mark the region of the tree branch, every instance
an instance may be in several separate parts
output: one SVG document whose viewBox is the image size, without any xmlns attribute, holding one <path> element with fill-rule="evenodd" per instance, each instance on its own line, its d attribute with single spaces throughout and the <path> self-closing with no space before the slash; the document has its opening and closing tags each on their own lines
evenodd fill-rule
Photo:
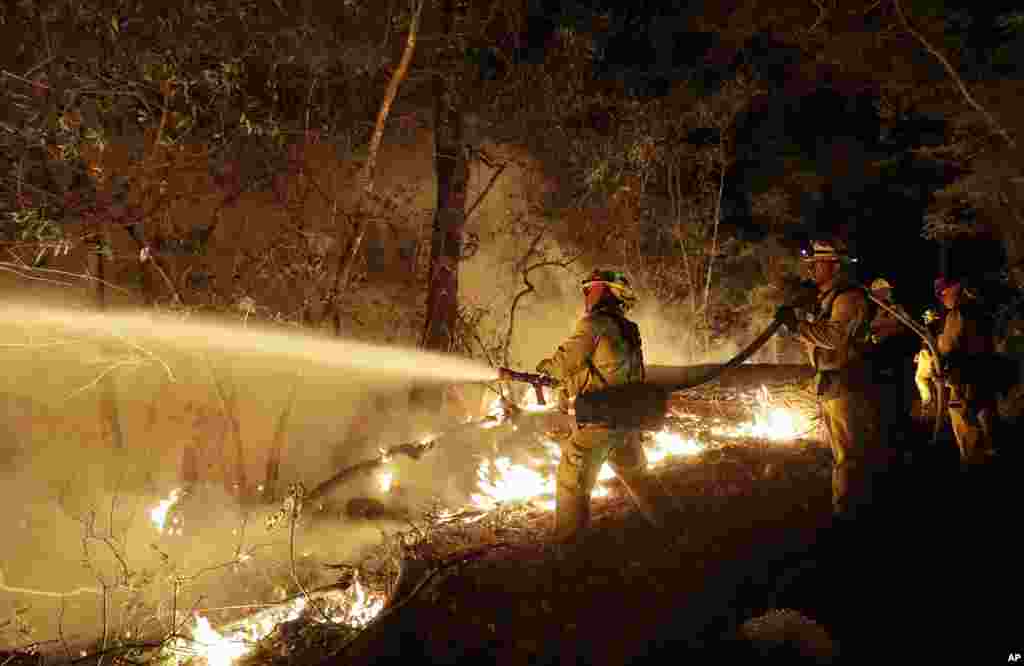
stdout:
<svg viewBox="0 0 1024 666">
<path fill-rule="evenodd" d="M 894 7 L 904 27 L 913 37 L 917 39 L 926 50 L 939 60 L 955 83 L 968 104 L 984 116 L 994 131 L 1000 135 L 1011 148 L 1016 148 L 1016 143 L 1005 128 L 1001 126 L 991 113 L 974 99 L 963 81 L 947 58 L 936 48 L 930 44 L 922 34 L 911 26 L 899 0 L 893 0 Z"/>
<path fill-rule="evenodd" d="M 525 287 L 516 294 L 510 307 L 509 322 L 502 345 L 502 357 L 504 365 L 509 365 L 509 350 L 514 329 L 517 306 L 522 298 L 535 291 L 535 286 L 529 281 L 529 274 L 534 270 L 545 267 L 557 267 L 566 268 L 579 259 L 581 253 L 570 259 L 561 262 L 549 260 L 526 266 L 530 256 L 536 253 L 536 248 L 544 234 L 543 230 L 534 238 L 519 265 L 522 269 L 521 274 Z"/>
<path fill-rule="evenodd" d="M 497 180 L 506 168 L 507 164 L 501 164 L 492 174 L 489 181 L 480 194 L 473 203 L 466 214 L 466 220 L 468 221 L 486 196 L 487 196 L 495 184 Z"/>
</svg>

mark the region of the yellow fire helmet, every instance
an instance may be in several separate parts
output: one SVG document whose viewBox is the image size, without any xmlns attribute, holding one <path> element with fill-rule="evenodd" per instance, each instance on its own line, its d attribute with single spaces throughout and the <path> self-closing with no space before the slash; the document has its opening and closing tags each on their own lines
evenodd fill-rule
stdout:
<svg viewBox="0 0 1024 666">
<path fill-rule="evenodd" d="M 874 280 L 871 284 L 869 289 L 873 292 L 876 292 L 886 290 L 892 290 L 892 286 L 885 278 L 879 277 Z"/>
<path fill-rule="evenodd" d="M 845 244 L 840 240 L 826 241 L 815 240 L 812 244 L 810 248 L 804 248 L 801 252 L 801 261 L 805 262 L 828 261 L 834 261 L 844 263 L 857 261 L 857 259 L 851 256 Z"/>
</svg>

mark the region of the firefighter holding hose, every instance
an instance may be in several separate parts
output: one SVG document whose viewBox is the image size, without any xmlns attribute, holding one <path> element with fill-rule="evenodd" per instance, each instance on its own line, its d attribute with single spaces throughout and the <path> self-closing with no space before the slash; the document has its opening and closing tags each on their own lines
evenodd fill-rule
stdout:
<svg viewBox="0 0 1024 666">
<path fill-rule="evenodd" d="M 988 321 L 982 315 L 976 294 L 959 280 L 941 277 L 935 281 L 935 292 L 947 311 L 942 332 L 938 338 L 938 350 L 947 369 L 947 385 L 950 391 L 949 415 L 964 467 L 986 462 L 994 453 L 994 434 L 999 424 L 992 360 L 995 350 Z"/>
<path fill-rule="evenodd" d="M 781 307 L 776 316 L 806 347 L 811 363 L 816 370 L 815 387 L 828 430 L 833 456 L 832 479 L 833 514 L 838 518 L 854 518 L 861 507 L 870 502 L 873 472 L 884 465 L 887 455 L 881 434 L 879 396 L 872 383 L 870 364 L 866 358 L 870 347 L 873 310 L 864 289 L 854 284 L 844 265 L 852 260 L 840 242 L 813 242 L 813 251 L 806 253 L 803 259 L 817 288 L 817 312 L 811 321 L 800 321 L 792 307 Z"/>
<path fill-rule="evenodd" d="M 563 445 L 557 475 L 554 541 L 560 544 L 573 544 L 590 523 L 590 497 L 602 465 L 607 460 L 628 491 L 643 516 L 654 526 L 662 526 L 673 502 L 657 478 L 647 473 L 647 462 L 639 431 L 597 414 L 583 414 L 578 407 L 573 437 Z M 558 347 L 553 356 L 540 362 L 536 372 L 555 378 L 570 397 L 575 398 L 613 386 L 644 382 L 645 370 L 639 328 L 624 315 L 637 299 L 625 275 L 616 271 L 596 270 L 581 283 L 587 313 L 578 321 L 574 334 Z"/>
</svg>

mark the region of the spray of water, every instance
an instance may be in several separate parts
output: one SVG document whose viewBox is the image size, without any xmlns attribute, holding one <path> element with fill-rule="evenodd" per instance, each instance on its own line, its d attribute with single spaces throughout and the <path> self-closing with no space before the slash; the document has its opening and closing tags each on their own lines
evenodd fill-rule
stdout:
<svg viewBox="0 0 1024 666">
<path fill-rule="evenodd" d="M 207 350 L 212 348 L 223 352 L 256 353 L 305 361 L 320 365 L 424 382 L 483 382 L 497 379 L 497 371 L 485 365 L 453 356 L 395 347 L 376 345 L 252 327 L 230 326 L 209 321 L 180 319 L 155 313 L 138 314 L 104 313 L 7 303 L 0 309 L 0 325 L 13 325 L 32 330 L 37 337 L 42 330 L 49 330 L 58 335 L 73 335 L 107 339 L 114 337 L 164 343 L 179 349 Z"/>
<path fill-rule="evenodd" d="M 0 652 L 13 634 L 2 629 L 13 599 L 32 605 L 31 622 L 43 637 L 56 635 L 58 621 L 66 632 L 87 635 L 99 626 L 102 600 L 93 572 L 77 567 L 89 514 L 102 517 L 96 533 L 113 533 L 125 543 L 122 555 L 133 571 L 158 570 L 163 561 L 149 546 L 156 544 L 182 572 L 210 571 L 178 596 L 182 608 L 205 598 L 212 606 L 277 598 L 275 592 L 252 583 L 291 555 L 287 539 L 244 526 L 243 516 L 232 509 L 234 498 L 223 487 L 242 468 L 254 484 L 264 478 L 277 428 L 288 428 L 281 440 L 281 480 L 315 483 L 348 460 L 359 460 L 362 444 L 345 441 L 349 421 L 357 411 L 372 417 L 366 430 L 380 429 L 383 442 L 392 443 L 438 415 L 406 412 L 401 403 L 381 411 L 366 396 L 401 394 L 409 383 L 483 383 L 497 378 L 494 369 L 459 357 L 313 335 L 301 331 L 150 312 L 109 312 L 3 301 L 0 305 L 0 359 L 11 362 L 0 390 L 0 496 L 14 510 L 0 512 L 0 532 L 12 537 L 0 557 Z M 315 561 L 347 561 L 381 538 L 378 530 L 347 525 L 342 539 L 334 523 L 331 530 L 308 530 L 296 537 L 295 556 L 304 567 Z M 433 480 L 464 464 L 457 451 L 426 464 L 416 473 L 394 466 L 410 488 L 420 482 L 433 493 Z M 187 444 L 196 484 L 184 532 L 169 514 L 183 484 Z M 92 544 L 93 562 L 113 581 L 119 566 L 102 544 Z M 125 448 L 113 449 L 107 429 L 111 421 L 118 423 Z M 165 586 L 145 587 L 146 602 L 164 602 Z M 367 490 L 356 481 L 337 496 L 338 503 Z M 236 562 L 238 570 L 229 578 L 213 572 L 226 562 Z M 60 620 L 49 601 L 66 596 Z M 109 395 L 98 381 L 102 376 L 116 380 Z M 294 409 L 288 406 L 295 387 L 300 388 Z"/>
</svg>

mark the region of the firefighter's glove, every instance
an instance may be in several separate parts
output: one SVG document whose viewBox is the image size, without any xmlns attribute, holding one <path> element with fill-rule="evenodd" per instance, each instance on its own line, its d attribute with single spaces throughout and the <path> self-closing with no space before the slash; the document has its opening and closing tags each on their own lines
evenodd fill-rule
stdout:
<svg viewBox="0 0 1024 666">
<path fill-rule="evenodd" d="M 552 359 L 542 359 L 537 365 L 535 370 L 539 374 L 547 376 L 552 376 L 553 372 L 554 364 Z"/>
<path fill-rule="evenodd" d="M 780 323 L 792 334 L 796 334 L 799 322 L 795 308 L 791 306 L 781 306 L 776 311 L 775 316 L 775 320 Z"/>
</svg>

